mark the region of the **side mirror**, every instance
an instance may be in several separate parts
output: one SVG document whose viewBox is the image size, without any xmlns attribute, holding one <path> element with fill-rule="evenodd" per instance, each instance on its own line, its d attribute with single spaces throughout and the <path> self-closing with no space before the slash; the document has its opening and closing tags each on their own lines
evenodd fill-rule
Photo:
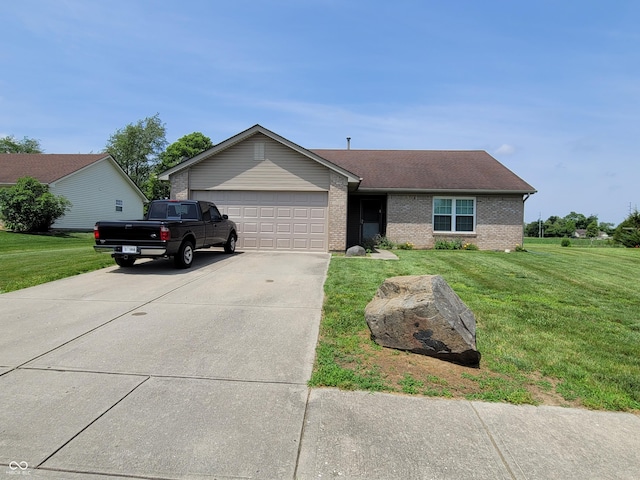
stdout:
<svg viewBox="0 0 640 480">
<path fill-rule="evenodd" d="M 228 218 L 229 218 L 227 214 L 223 214 L 222 217 L 224 220 L 228 220 Z"/>
</svg>

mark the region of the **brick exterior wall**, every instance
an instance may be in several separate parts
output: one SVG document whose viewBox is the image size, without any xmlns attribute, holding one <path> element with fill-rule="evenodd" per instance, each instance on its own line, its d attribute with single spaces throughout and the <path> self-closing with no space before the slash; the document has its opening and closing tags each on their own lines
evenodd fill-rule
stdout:
<svg viewBox="0 0 640 480">
<path fill-rule="evenodd" d="M 396 243 L 412 242 L 415 248 L 433 248 L 436 241 L 441 240 L 449 241 L 457 239 L 477 245 L 481 250 L 513 250 L 517 244 L 522 244 L 523 236 L 524 204 L 521 195 L 492 196 L 488 195 L 476 196 L 476 231 L 472 233 L 434 233 L 432 221 L 433 195 L 420 194 L 389 194 L 387 202 L 387 238 Z"/>
<path fill-rule="evenodd" d="M 332 171 L 330 174 L 330 188 L 328 194 L 328 245 L 329 251 L 342 251 L 346 250 L 347 212 L 347 205 L 348 191 L 347 178 Z"/>
<path fill-rule="evenodd" d="M 185 200 L 189 198 L 189 169 L 184 170 L 171 176 L 170 179 L 171 186 L 170 187 L 170 198 L 177 200 Z"/>
<path fill-rule="evenodd" d="M 387 198 L 387 220 L 386 237 L 396 243 L 403 243 L 410 242 L 414 244 L 414 247 L 420 249 L 433 247 L 432 214 L 432 197 L 429 195 L 413 194 L 409 195 L 399 194 L 390 194 Z"/>
<path fill-rule="evenodd" d="M 524 204 L 522 196 L 518 195 L 510 196 L 477 196 L 477 223 L 476 230 L 478 238 L 477 244 L 481 249 L 492 250 L 503 250 L 507 249 L 514 250 L 517 244 L 523 245 Z"/>
</svg>

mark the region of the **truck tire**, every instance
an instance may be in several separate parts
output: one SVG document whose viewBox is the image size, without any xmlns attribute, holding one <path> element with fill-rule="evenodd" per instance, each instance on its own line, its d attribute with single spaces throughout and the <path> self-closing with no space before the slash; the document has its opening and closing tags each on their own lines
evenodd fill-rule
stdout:
<svg viewBox="0 0 640 480">
<path fill-rule="evenodd" d="M 132 267 L 137 259 L 130 257 L 126 258 L 118 256 L 117 255 L 114 259 L 116 263 L 119 267 L 128 268 Z"/>
<path fill-rule="evenodd" d="M 236 246 L 237 236 L 233 233 L 231 233 L 227 241 L 224 246 L 224 249 L 225 253 L 232 254 L 235 252 Z"/>
<path fill-rule="evenodd" d="M 190 268 L 193 262 L 194 254 L 194 247 L 192 241 L 184 241 L 181 245 L 179 249 L 174 258 L 174 264 L 176 268 L 184 268 L 182 269 Z"/>
</svg>

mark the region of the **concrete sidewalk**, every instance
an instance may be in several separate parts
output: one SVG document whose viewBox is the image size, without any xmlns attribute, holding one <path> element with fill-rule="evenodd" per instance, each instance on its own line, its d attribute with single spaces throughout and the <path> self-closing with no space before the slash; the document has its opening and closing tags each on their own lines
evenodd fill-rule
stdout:
<svg viewBox="0 0 640 480">
<path fill-rule="evenodd" d="M 151 478 L 156 479 L 209 478 L 507 479 L 637 479 L 640 468 L 640 417 L 631 414 L 596 412 L 548 407 L 529 407 L 307 388 L 316 345 L 329 255 L 321 254 L 242 253 L 232 256 L 213 251 L 198 252 L 192 270 L 174 270 L 169 262 L 146 262 L 130 270 L 113 267 L 0 296 L 0 476 L 57 479 Z"/>
</svg>

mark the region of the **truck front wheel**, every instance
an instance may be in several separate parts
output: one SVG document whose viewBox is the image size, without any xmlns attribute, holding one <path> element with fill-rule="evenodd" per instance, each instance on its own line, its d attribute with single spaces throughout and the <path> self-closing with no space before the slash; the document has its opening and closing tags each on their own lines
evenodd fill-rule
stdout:
<svg viewBox="0 0 640 480">
<path fill-rule="evenodd" d="M 179 249 L 174 258 L 174 263 L 175 267 L 180 268 L 188 268 L 192 266 L 194 255 L 194 247 L 192 242 L 188 241 L 184 241 L 181 245 Z"/>
<path fill-rule="evenodd" d="M 224 246 L 224 251 L 227 253 L 232 254 L 235 252 L 237 239 L 235 234 L 231 233 L 227 241 Z"/>
</svg>

